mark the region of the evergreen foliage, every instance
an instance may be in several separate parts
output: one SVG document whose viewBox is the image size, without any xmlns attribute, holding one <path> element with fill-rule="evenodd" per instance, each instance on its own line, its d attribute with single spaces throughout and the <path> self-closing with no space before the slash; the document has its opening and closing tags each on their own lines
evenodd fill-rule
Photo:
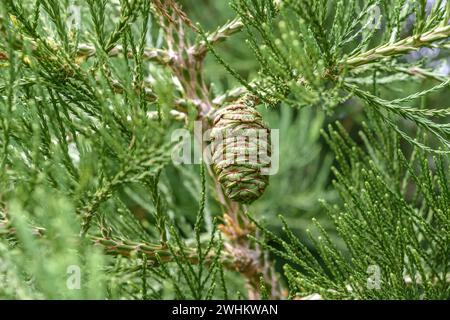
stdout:
<svg viewBox="0 0 450 320">
<path fill-rule="evenodd" d="M 450 2 L 443 0 L 240 0 L 226 1 L 166 0 L 3 0 L 0 4 L 0 298 L 15 299 L 450 299 L 450 285 L 449 98 L 449 72 Z M 208 163 L 178 164 L 171 160 L 183 145 L 171 138 L 176 129 L 186 129 L 200 140 L 195 128 L 201 121 L 204 132 L 213 127 L 214 116 L 248 95 L 260 99 L 257 114 L 272 129 L 280 129 L 279 170 L 270 179 L 251 173 L 265 184 L 251 204 L 235 202 L 228 183 Z"/>
</svg>

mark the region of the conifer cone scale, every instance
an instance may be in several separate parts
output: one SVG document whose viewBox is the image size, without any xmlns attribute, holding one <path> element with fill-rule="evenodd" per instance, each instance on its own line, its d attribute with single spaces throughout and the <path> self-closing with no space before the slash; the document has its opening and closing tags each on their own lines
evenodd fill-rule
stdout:
<svg viewBox="0 0 450 320">
<path fill-rule="evenodd" d="M 217 111 L 214 120 L 211 136 L 212 166 L 227 196 L 234 201 L 247 204 L 252 202 L 259 198 L 265 190 L 269 181 L 269 176 L 261 171 L 270 165 L 271 146 L 270 143 L 270 133 L 268 128 L 264 123 L 260 114 L 254 107 L 253 99 L 245 97 Z"/>
</svg>

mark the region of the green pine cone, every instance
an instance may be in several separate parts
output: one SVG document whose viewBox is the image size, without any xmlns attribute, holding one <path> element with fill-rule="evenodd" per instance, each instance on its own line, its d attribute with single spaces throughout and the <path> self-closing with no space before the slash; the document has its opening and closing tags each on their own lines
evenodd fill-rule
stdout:
<svg viewBox="0 0 450 320">
<path fill-rule="evenodd" d="M 211 142 L 212 160 L 213 168 L 228 197 L 234 201 L 247 204 L 252 202 L 259 198 L 263 193 L 269 182 L 269 176 L 262 174 L 262 169 L 270 166 L 271 145 L 270 142 L 270 132 L 267 126 L 263 122 L 262 118 L 258 111 L 254 108 L 251 98 L 243 98 L 217 111 L 214 121 L 213 128 L 211 134 Z"/>
</svg>

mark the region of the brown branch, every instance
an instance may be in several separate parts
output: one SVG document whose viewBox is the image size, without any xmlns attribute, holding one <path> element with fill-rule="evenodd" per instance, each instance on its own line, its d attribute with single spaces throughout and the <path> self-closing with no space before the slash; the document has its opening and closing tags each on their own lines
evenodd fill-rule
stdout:
<svg viewBox="0 0 450 320">
<path fill-rule="evenodd" d="M 234 267 L 247 281 L 249 298 L 254 299 L 260 298 L 260 281 L 261 275 L 270 289 L 271 298 L 276 299 L 282 298 L 279 282 L 273 271 L 273 266 L 264 253 L 254 241 L 250 240 L 248 235 L 257 236 L 254 226 L 246 218 L 243 207 L 227 198 L 214 172 L 208 166 L 208 172 L 214 182 L 217 199 L 224 208 L 223 224 L 219 227 L 225 237 L 225 250 L 236 259 Z M 196 136 L 197 142 L 203 146 L 203 133 L 212 127 L 210 117 L 217 106 L 211 99 L 210 86 L 205 82 L 204 73 L 204 60 L 207 50 L 206 42 L 201 42 L 196 46 L 190 45 L 183 28 L 177 29 L 177 26 L 182 26 L 184 22 L 181 17 L 169 19 L 165 14 L 161 23 L 167 23 L 163 27 L 169 47 L 175 56 L 173 62 L 169 66 L 181 84 L 184 90 L 184 99 L 191 101 L 197 101 L 198 111 L 198 120 L 202 121 L 203 131 Z M 215 43 L 222 41 L 242 28 L 242 23 L 239 19 L 235 19 L 208 36 L 209 40 Z M 177 37 L 173 37 L 173 30 L 177 30 Z M 225 103 L 226 98 L 219 102 Z"/>
<path fill-rule="evenodd" d="M 176 2 L 172 0 L 153 0 L 154 7 L 160 15 L 166 18 L 171 24 L 176 25 L 179 21 L 186 25 L 194 31 L 198 33 L 198 29 L 187 16 L 186 14 Z"/>
<path fill-rule="evenodd" d="M 220 261 L 226 269 L 236 272 L 244 276 L 247 280 L 250 299 L 260 299 L 259 292 L 260 276 L 271 276 L 271 283 L 267 283 L 271 286 L 271 298 L 282 298 L 281 292 L 276 291 L 278 287 L 277 279 L 268 274 L 267 265 L 261 265 L 260 250 L 250 248 L 246 239 L 247 233 L 243 232 L 238 238 L 234 239 L 238 243 L 226 242 L 224 250 L 221 251 Z M 162 262 L 167 263 L 174 262 L 176 259 L 193 264 L 198 264 L 199 260 L 196 248 L 185 247 L 182 252 L 180 248 L 177 252 L 173 252 L 168 248 L 159 244 L 155 244 L 140 242 L 126 241 L 108 238 L 92 237 L 91 239 L 95 245 L 100 246 L 107 253 L 113 255 L 118 255 L 130 258 L 134 256 L 145 255 L 148 262 L 155 266 Z M 204 261 L 207 265 L 213 263 L 216 259 L 215 251 L 204 257 Z"/>
<path fill-rule="evenodd" d="M 147 257 L 147 262 L 152 266 L 156 266 L 160 263 L 170 263 L 175 261 L 176 259 L 193 264 L 199 264 L 199 258 L 197 252 L 197 248 L 191 247 L 186 247 L 182 249 L 178 249 L 174 252 L 164 245 L 145 242 L 139 242 L 126 240 L 116 239 L 110 237 L 90 236 L 89 239 L 94 245 L 99 247 L 107 254 L 117 256 L 122 256 L 128 258 L 143 256 Z M 250 251 L 244 247 L 239 248 L 227 244 L 221 252 L 220 261 L 224 267 L 231 271 L 237 272 L 244 275 L 255 284 L 259 284 L 258 265 L 255 265 L 255 260 L 250 258 L 257 252 Z M 0 222 L 0 237 L 14 237 L 16 234 L 16 229 L 5 219 Z M 45 228 L 31 226 L 32 234 L 37 237 L 44 237 L 46 232 Z M 202 257 L 207 265 L 215 262 L 216 258 L 215 252 L 211 251 L 206 257 Z M 241 229 L 242 233 L 238 235 L 239 239 L 247 234 Z"/>
</svg>

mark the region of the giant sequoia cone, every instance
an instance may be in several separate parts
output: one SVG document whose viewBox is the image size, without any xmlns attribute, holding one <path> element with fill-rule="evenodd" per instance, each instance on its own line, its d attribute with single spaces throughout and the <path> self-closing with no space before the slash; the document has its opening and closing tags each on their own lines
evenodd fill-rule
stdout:
<svg viewBox="0 0 450 320">
<path fill-rule="evenodd" d="M 262 118 L 258 111 L 254 107 L 254 99 L 245 97 L 217 111 L 211 133 L 212 164 L 219 181 L 223 187 L 227 196 L 234 201 L 242 203 L 250 203 L 259 198 L 263 193 L 269 181 L 269 175 L 263 174 L 264 168 L 270 167 L 270 157 L 271 153 L 270 134 L 268 127 L 263 123 Z"/>
</svg>

